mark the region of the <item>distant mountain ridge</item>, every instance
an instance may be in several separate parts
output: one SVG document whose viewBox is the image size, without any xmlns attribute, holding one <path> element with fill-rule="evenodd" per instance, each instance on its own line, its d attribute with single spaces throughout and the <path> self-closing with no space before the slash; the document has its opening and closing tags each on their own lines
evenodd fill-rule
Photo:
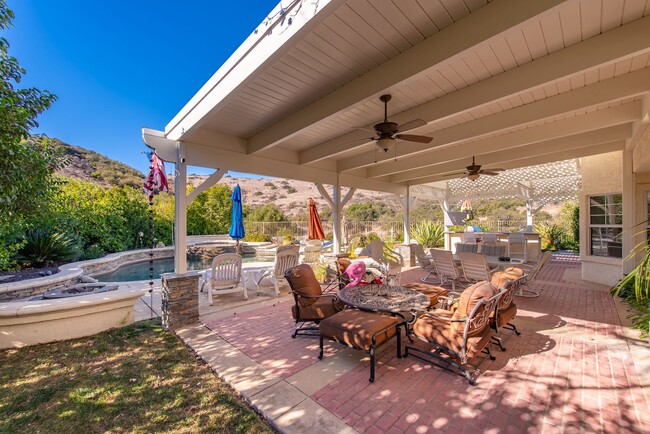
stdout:
<svg viewBox="0 0 650 434">
<path fill-rule="evenodd" d="M 109 158 L 97 152 L 80 147 L 68 144 L 58 139 L 52 139 L 53 145 L 56 147 L 62 148 L 68 162 L 64 167 L 56 172 L 61 175 L 95 183 L 108 187 L 117 186 L 117 187 L 130 186 L 136 188 L 142 188 L 144 179 L 144 174 L 128 165 Z"/>
</svg>

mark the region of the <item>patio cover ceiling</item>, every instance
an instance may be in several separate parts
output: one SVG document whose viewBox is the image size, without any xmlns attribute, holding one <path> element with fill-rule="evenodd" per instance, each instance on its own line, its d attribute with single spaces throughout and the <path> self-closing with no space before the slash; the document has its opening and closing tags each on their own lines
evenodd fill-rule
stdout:
<svg viewBox="0 0 650 434">
<path fill-rule="evenodd" d="M 404 194 L 409 186 L 446 181 L 445 174 L 462 170 L 474 157 L 484 168 L 497 167 L 512 169 L 635 147 L 647 125 L 650 101 L 650 1 L 544 0 L 381 0 L 298 0 L 278 6 L 162 131 L 143 129 L 144 140 L 169 162 L 176 159 L 176 142 L 184 143 L 187 164 Z M 427 124 L 408 133 L 434 137 L 430 144 L 400 141 L 389 152 L 377 151 L 370 132 L 357 129 L 374 125 L 384 117 L 380 94 L 392 94 L 388 109 L 389 120 L 399 123 L 422 118 Z M 196 41 L 208 46 L 219 41 Z"/>
</svg>

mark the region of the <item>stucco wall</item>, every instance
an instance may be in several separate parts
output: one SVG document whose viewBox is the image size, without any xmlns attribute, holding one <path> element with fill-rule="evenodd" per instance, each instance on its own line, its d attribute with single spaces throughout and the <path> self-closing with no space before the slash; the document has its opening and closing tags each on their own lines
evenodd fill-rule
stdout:
<svg viewBox="0 0 650 434">
<path fill-rule="evenodd" d="M 582 266 L 582 276 L 583 280 L 609 285 L 615 284 L 623 275 L 622 260 L 617 258 L 611 258 L 597 257 L 589 255 L 589 211 L 588 196 L 623 192 L 623 151 L 618 151 L 610 153 L 581 158 L 582 187 L 580 197 L 580 246 Z"/>
</svg>

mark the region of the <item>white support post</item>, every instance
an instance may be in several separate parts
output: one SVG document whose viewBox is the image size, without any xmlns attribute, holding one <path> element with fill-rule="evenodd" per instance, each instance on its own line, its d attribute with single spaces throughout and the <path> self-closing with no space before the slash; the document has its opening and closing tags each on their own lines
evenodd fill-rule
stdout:
<svg viewBox="0 0 650 434">
<path fill-rule="evenodd" d="M 187 184 L 187 165 L 185 161 L 185 145 L 181 142 L 176 142 L 176 149 L 175 178 L 174 180 L 175 196 L 175 212 L 174 261 L 175 274 L 185 274 L 187 271 L 186 246 L 187 240 L 187 198 L 186 194 Z"/>
<path fill-rule="evenodd" d="M 444 228 L 444 250 L 451 250 L 451 235 L 449 234 L 450 228 L 448 224 L 449 217 L 446 215 L 449 209 L 447 199 L 440 201 L 441 206 L 445 215 L 443 222 Z"/>
<path fill-rule="evenodd" d="M 403 217 L 404 227 L 403 234 L 404 244 L 410 244 L 410 211 L 413 207 L 416 201 L 417 201 L 417 197 L 410 197 L 410 190 L 407 189 L 406 196 L 398 195 L 403 212 Z"/>
<path fill-rule="evenodd" d="M 348 203 L 356 191 L 356 188 L 351 188 L 341 200 L 341 190 L 340 185 L 337 181 L 337 185 L 333 186 L 333 193 L 331 197 L 322 184 L 317 183 L 315 184 L 321 196 L 328 204 L 332 210 L 333 222 L 333 251 L 336 253 L 340 253 L 341 245 L 341 224 L 343 207 Z"/>
<path fill-rule="evenodd" d="M 636 257 L 629 254 L 634 250 L 635 244 L 636 232 L 640 230 L 635 225 L 636 206 L 635 208 L 636 193 L 635 176 L 633 170 L 633 151 L 623 151 L 623 190 L 622 194 L 623 204 L 623 222 L 622 243 L 623 273 L 626 274 L 632 271 L 635 267 Z"/>
<path fill-rule="evenodd" d="M 526 200 L 526 225 L 532 227 L 533 225 L 533 213 L 534 215 L 533 208 L 533 202 L 531 199 L 527 199 L 529 200 Z"/>
</svg>

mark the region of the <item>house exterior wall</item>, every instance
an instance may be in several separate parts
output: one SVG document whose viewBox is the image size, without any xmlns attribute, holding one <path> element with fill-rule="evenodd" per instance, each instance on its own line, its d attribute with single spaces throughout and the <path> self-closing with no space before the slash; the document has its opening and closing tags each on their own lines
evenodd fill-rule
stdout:
<svg viewBox="0 0 650 434">
<path fill-rule="evenodd" d="M 580 196 L 580 247 L 582 267 L 582 276 L 583 280 L 609 285 L 615 284 L 623 275 L 623 259 L 594 256 L 590 255 L 589 236 L 589 205 L 588 200 L 589 196 L 617 193 L 623 193 L 623 151 L 609 153 L 581 158 L 582 186 Z M 623 201 L 627 200 L 624 195 Z"/>
</svg>

